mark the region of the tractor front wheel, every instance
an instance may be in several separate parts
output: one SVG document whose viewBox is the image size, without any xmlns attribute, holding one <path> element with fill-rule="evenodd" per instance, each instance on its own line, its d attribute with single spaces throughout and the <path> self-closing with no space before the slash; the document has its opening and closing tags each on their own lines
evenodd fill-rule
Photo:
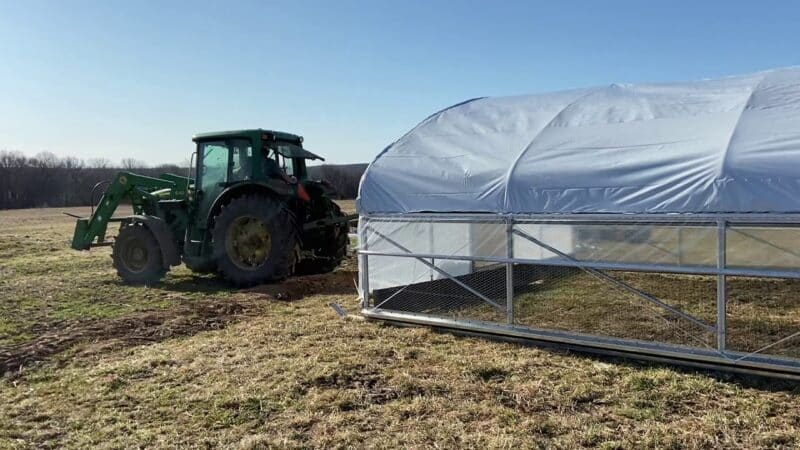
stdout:
<svg viewBox="0 0 800 450">
<path fill-rule="evenodd" d="M 232 200 L 229 204 L 224 206 L 216 217 L 212 234 L 214 256 L 218 270 L 226 279 L 239 286 L 250 286 L 267 282 L 280 281 L 293 273 L 298 254 L 298 242 L 296 225 L 293 214 L 282 204 L 269 198 L 260 196 L 247 196 Z"/>
<path fill-rule="evenodd" d="M 164 267 L 160 247 L 154 235 L 147 227 L 140 223 L 134 223 L 122 226 L 118 235 L 114 242 L 112 254 L 113 265 L 120 277 L 126 282 L 132 284 L 151 284 L 159 282 L 164 276 L 167 271 Z"/>
</svg>

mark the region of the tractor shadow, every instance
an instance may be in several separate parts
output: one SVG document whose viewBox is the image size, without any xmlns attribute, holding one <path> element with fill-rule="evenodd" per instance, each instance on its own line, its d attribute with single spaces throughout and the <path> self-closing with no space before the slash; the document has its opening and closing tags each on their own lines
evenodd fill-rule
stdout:
<svg viewBox="0 0 800 450">
<path fill-rule="evenodd" d="M 170 280 L 160 284 L 152 286 L 152 289 L 171 292 L 196 294 L 201 293 L 207 294 L 228 293 L 250 293 L 273 298 L 279 300 L 298 300 L 308 296 L 317 295 L 357 295 L 356 281 L 358 276 L 357 272 L 346 270 L 338 270 L 330 273 L 290 277 L 280 282 L 264 284 L 246 288 L 239 288 L 215 276 L 201 276 L 196 275 Z"/>
<path fill-rule="evenodd" d="M 148 289 L 159 291 L 182 293 L 199 293 L 214 294 L 224 292 L 236 292 L 236 287 L 213 275 L 200 275 L 192 274 L 175 276 L 167 275 L 167 278 L 157 283 L 145 285 Z M 131 286 L 137 287 L 142 285 L 131 285 L 119 279 L 103 281 L 102 284 L 122 289 L 125 289 Z"/>
</svg>

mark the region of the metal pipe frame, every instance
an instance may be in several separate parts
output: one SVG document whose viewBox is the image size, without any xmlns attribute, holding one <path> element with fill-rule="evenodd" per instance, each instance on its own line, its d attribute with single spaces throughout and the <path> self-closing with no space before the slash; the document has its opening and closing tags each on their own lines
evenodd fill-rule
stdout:
<svg viewBox="0 0 800 450">
<path fill-rule="evenodd" d="M 611 263 L 588 261 L 573 261 L 562 259 L 534 259 L 480 256 L 467 256 L 423 253 L 408 253 L 362 250 L 358 250 L 359 255 L 374 256 L 382 256 L 454 260 L 492 262 L 501 264 L 512 263 L 534 265 L 559 266 L 580 268 L 584 267 L 605 270 L 644 272 L 656 272 L 695 275 L 716 275 L 723 274 L 729 276 L 776 278 L 800 278 L 800 270 L 792 271 L 765 269 L 734 269 L 728 268 L 720 269 L 715 266 L 687 266 L 635 263 Z"/>
<path fill-rule="evenodd" d="M 560 215 L 556 218 L 533 215 L 458 215 L 416 214 L 398 216 L 366 216 L 362 218 L 361 243 L 358 253 L 362 269 L 360 288 L 365 298 L 362 314 L 368 318 L 415 325 L 424 325 L 464 332 L 470 332 L 567 346 L 603 354 L 614 354 L 717 369 L 796 379 L 800 381 L 800 359 L 780 357 L 759 353 L 765 349 L 800 336 L 799 332 L 750 353 L 726 350 L 727 299 L 726 294 L 726 276 L 786 278 L 800 278 L 800 270 L 743 269 L 727 267 L 726 241 L 728 227 L 745 224 L 750 227 L 800 227 L 800 215 L 725 214 L 719 215 Z M 705 348 L 570 332 L 515 326 L 513 264 L 526 264 L 573 267 L 604 275 L 603 279 L 617 285 L 619 281 L 600 270 L 612 270 L 717 276 L 716 326 L 711 326 L 656 299 L 656 304 L 716 334 L 716 348 Z M 636 225 L 693 226 L 716 227 L 717 236 L 717 258 L 714 266 L 693 266 L 593 261 L 581 261 L 542 242 L 521 230 L 515 229 L 514 224 L 542 224 Z M 414 258 L 506 313 L 506 324 L 462 319 L 457 320 L 423 314 L 369 308 L 368 256 L 382 256 Z M 432 253 L 414 253 L 368 225 L 372 222 L 491 223 L 505 225 L 507 252 L 505 257 L 447 255 Z M 506 304 L 504 308 L 488 299 L 456 278 L 427 261 L 435 259 L 492 262 L 506 265 Z M 514 258 L 514 235 L 520 236 L 560 257 L 551 259 Z M 400 250 L 400 252 L 369 250 L 367 240 L 368 230 Z M 650 296 L 635 289 L 635 294 L 651 302 Z"/>
<path fill-rule="evenodd" d="M 508 325 L 514 325 L 514 307 L 513 303 L 514 291 L 513 267 L 514 251 L 514 237 L 513 228 L 514 224 L 513 220 L 509 219 L 506 224 L 506 235 L 507 257 L 509 260 L 506 264 L 506 305 L 507 321 Z"/>
<path fill-rule="evenodd" d="M 718 351 L 722 353 L 726 352 L 726 325 L 727 319 L 726 296 L 726 275 L 722 273 L 717 273 L 717 296 L 716 301 L 717 315 L 716 338 Z M 720 218 L 717 224 L 717 270 L 723 270 L 726 266 L 726 251 L 727 237 L 726 233 L 727 225 L 725 218 Z"/>
<path fill-rule="evenodd" d="M 530 223 L 561 223 L 573 225 L 586 225 L 631 224 L 644 225 L 648 224 L 659 225 L 679 225 L 694 224 L 714 226 L 719 219 L 725 219 L 729 226 L 745 224 L 755 226 L 777 226 L 800 227 L 800 214 L 796 213 L 767 214 L 763 213 L 699 214 L 597 214 L 593 213 L 577 214 L 532 214 L 446 213 L 434 214 L 412 213 L 410 214 L 365 214 L 361 216 L 369 221 L 382 222 L 421 222 L 438 223 L 453 222 L 476 223 L 504 223 L 510 218 L 515 224 Z"/>
<path fill-rule="evenodd" d="M 359 252 L 358 257 L 360 275 L 359 280 L 359 289 L 361 292 L 361 303 L 363 308 L 368 308 L 370 304 L 369 273 L 368 256 L 364 255 Z M 366 226 L 362 227 L 360 221 L 358 230 L 359 240 L 359 248 L 363 248 L 364 251 L 368 250 L 368 242 L 366 230 Z"/>
<path fill-rule="evenodd" d="M 382 320 L 396 323 L 427 326 L 448 330 L 475 332 L 485 335 L 516 338 L 533 343 L 548 343 L 563 344 L 570 348 L 587 351 L 604 355 L 622 356 L 648 360 L 656 357 L 658 361 L 711 369 L 800 380 L 800 361 L 792 359 L 729 351 L 722 355 L 716 350 L 620 338 L 610 338 L 602 336 L 529 327 L 521 327 L 474 320 L 457 320 L 407 312 L 370 309 L 364 309 L 361 314 L 370 319 Z"/>
</svg>

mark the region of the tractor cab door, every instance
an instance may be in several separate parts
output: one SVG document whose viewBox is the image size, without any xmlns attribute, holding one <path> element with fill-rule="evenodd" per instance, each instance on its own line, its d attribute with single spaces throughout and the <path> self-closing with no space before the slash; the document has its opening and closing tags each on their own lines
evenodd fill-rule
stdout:
<svg viewBox="0 0 800 450">
<path fill-rule="evenodd" d="M 199 189 L 197 211 L 195 220 L 198 225 L 204 224 L 209 210 L 217 198 L 227 186 L 233 183 L 250 179 L 252 172 L 252 147 L 248 139 L 231 139 L 226 140 L 202 142 L 198 144 L 198 154 L 197 185 Z"/>
</svg>

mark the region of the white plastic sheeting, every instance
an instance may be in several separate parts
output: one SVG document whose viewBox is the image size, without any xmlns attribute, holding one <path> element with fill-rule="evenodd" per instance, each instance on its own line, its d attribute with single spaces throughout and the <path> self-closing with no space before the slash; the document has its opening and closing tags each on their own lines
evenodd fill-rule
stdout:
<svg viewBox="0 0 800 450">
<path fill-rule="evenodd" d="M 369 290 L 414 284 L 470 274 L 498 264 L 481 258 L 508 258 L 508 229 L 505 222 L 483 222 L 467 219 L 457 222 L 371 218 L 361 218 L 359 226 L 363 235 L 362 247 L 370 251 L 408 256 L 369 256 Z M 521 236 L 512 236 L 513 247 L 511 253 L 515 259 L 553 264 L 574 261 L 644 265 L 716 267 L 717 230 L 715 226 L 626 224 L 587 224 L 527 222 L 523 220 L 516 223 L 512 228 L 555 249 L 557 253 Z M 731 229 L 729 260 L 743 267 L 786 269 L 800 266 L 800 253 L 792 250 L 800 232 L 796 228 Z M 464 259 L 448 259 L 448 257 L 472 257 Z M 434 258 L 426 255 L 438 255 L 442 257 Z"/>
<path fill-rule="evenodd" d="M 788 68 L 742 76 L 685 83 L 610 86 L 537 95 L 475 99 L 435 113 L 382 152 L 369 167 L 362 178 L 357 205 L 360 213 L 465 212 L 513 213 L 777 213 L 800 212 L 800 68 Z"/>
<path fill-rule="evenodd" d="M 447 223 L 379 221 L 370 221 L 365 232 L 364 246 L 370 250 L 393 253 L 434 254 L 453 256 L 478 256 L 488 252 L 495 256 L 505 256 L 505 242 L 504 228 L 486 228 L 486 224 L 472 223 Z M 370 289 L 377 289 L 436 280 L 452 276 L 458 276 L 473 273 L 472 261 L 441 259 L 424 259 L 429 265 L 416 258 L 381 256 L 370 259 Z M 363 218 L 359 224 L 362 229 L 368 224 Z M 431 266 L 437 267 L 440 271 L 435 270 Z"/>
</svg>

